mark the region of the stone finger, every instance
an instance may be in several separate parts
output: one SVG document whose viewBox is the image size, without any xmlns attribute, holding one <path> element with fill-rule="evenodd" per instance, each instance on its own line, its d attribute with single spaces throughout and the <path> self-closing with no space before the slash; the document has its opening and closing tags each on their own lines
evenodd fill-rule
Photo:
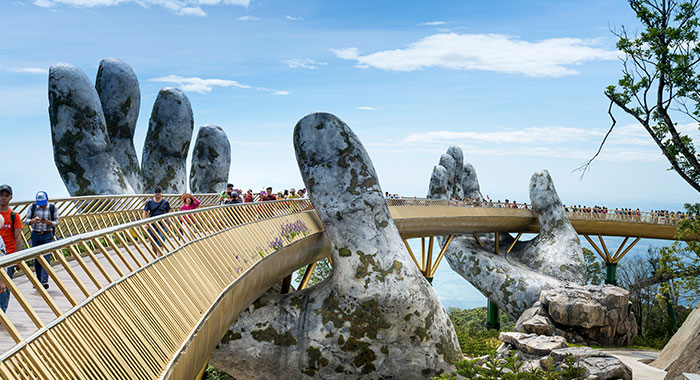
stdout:
<svg viewBox="0 0 700 380">
<path fill-rule="evenodd" d="M 208 193 L 224 191 L 227 185 L 231 161 L 231 146 L 226 134 L 221 127 L 211 124 L 207 124 L 200 127 L 195 143 L 190 172 L 190 190 L 194 193 Z"/>
<path fill-rule="evenodd" d="M 165 193 L 183 193 L 187 191 L 186 176 L 186 161 L 193 131 L 194 120 L 191 105 L 186 95 L 179 89 L 167 87 L 161 89 L 155 101 L 149 122 L 149 127 L 144 145 L 142 160 L 142 176 L 145 191 L 150 191 L 154 186 L 160 185 Z"/>
<path fill-rule="evenodd" d="M 134 193 L 134 190 L 118 162 L 113 156 L 100 99 L 95 88 L 82 70 L 70 64 L 54 64 L 49 71 L 49 112 L 55 163 L 69 193 L 73 196 L 104 194 L 125 194 Z"/>
</svg>

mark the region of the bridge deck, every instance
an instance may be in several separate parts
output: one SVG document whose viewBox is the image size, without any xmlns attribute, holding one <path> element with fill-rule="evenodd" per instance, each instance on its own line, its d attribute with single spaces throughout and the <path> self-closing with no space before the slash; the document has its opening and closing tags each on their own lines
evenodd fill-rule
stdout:
<svg viewBox="0 0 700 380">
<path fill-rule="evenodd" d="M 49 252 L 55 255 L 72 252 L 74 260 L 64 263 L 79 281 L 74 281 L 62 265 L 55 265 L 46 300 L 42 295 L 44 289 L 32 289 L 32 277 L 20 276 L 12 282 L 32 313 L 23 310 L 13 296 L 7 316 L 0 314 L 7 331 L 0 331 L 0 378 L 48 378 L 67 375 L 77 378 L 91 378 L 93 373 L 110 374 L 105 376 L 167 377 L 176 373 L 189 375 L 205 362 L 213 346 L 223 335 L 234 318 L 264 290 L 296 269 L 327 254 L 320 223 L 307 200 L 208 208 L 135 222 L 88 234 L 66 238 L 48 245 L 20 252 L 0 259 L 2 268 Z M 442 202 L 415 202 L 389 208 L 403 238 L 477 232 L 537 232 L 539 227 L 534 211 L 525 209 L 461 207 Z M 576 230 L 609 235 L 672 238 L 677 227 L 665 220 L 611 216 L 570 215 Z M 281 224 L 290 225 L 300 221 L 308 227 L 308 237 L 298 236 L 281 242 L 276 252 L 266 247 L 272 238 L 279 237 Z M 157 238 L 163 245 L 164 257 L 157 258 L 150 244 Z M 78 305 L 74 307 L 57 285 L 57 278 Z M 146 228 L 157 228 L 163 228 L 164 238 L 148 234 Z M 41 376 L 29 376 L 25 367 L 36 367 Z M 197 222 L 194 226 L 185 222 L 187 215 L 195 215 Z M 106 354 L 113 361 L 102 363 L 97 359 Z M 13 341 L 18 335 L 21 343 L 14 345 Z M 12 328 L 17 329 L 14 336 L 8 333 Z M 134 356 L 140 364 L 130 363 Z"/>
</svg>

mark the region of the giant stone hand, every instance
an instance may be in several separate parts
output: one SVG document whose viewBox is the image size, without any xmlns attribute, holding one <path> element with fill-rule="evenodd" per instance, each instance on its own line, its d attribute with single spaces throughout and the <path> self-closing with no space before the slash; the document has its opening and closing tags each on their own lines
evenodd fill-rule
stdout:
<svg viewBox="0 0 700 380">
<path fill-rule="evenodd" d="M 456 235 L 444 254 L 450 266 L 512 317 L 516 318 L 537 301 L 542 290 L 561 287 L 570 281 L 582 285 L 585 281 L 585 267 L 579 238 L 566 216 L 550 175 L 546 170 L 535 172 L 531 178 L 529 191 L 533 209 L 537 212 L 540 228 L 540 234 L 528 242 L 517 242 L 510 253 L 495 255 L 495 234 L 480 234 L 484 249 L 472 235 Z M 458 147 L 450 147 L 447 154 L 441 156 L 439 165 L 434 168 L 429 187 L 429 197 L 433 199 L 450 199 L 450 195 L 455 194 L 454 187 L 450 188 L 449 178 L 454 178 L 455 172 L 462 172 L 462 190 L 465 197 L 484 204 L 475 169 L 467 162 L 460 168 L 450 164 L 456 160 L 450 161 L 444 157 L 454 155 L 461 159 L 462 153 Z M 507 247 L 515 240 L 508 234 L 499 234 L 499 246 Z M 449 163 L 446 167 L 441 163 Z"/>
<path fill-rule="evenodd" d="M 148 192 L 157 184 L 166 192 L 182 193 L 187 191 L 186 162 L 193 131 L 193 114 L 189 100 L 180 89 L 165 88 L 160 91 L 153 107 L 140 168 L 134 147 L 133 138 L 140 105 L 140 94 L 138 81 L 134 72 L 129 65 L 119 59 L 107 58 L 100 63 L 94 88 L 82 70 L 70 64 L 52 64 L 49 74 L 49 108 L 55 164 L 71 196 L 103 194 L 124 194 Z M 196 151 L 201 152 L 192 164 L 197 166 L 194 192 L 214 192 L 222 190 L 227 181 L 230 163 L 230 149 L 225 133 L 219 128 L 211 138 L 203 138 Z"/>
<path fill-rule="evenodd" d="M 360 140 L 347 125 L 331 114 L 317 113 L 304 117 L 295 127 L 294 144 L 301 173 L 313 203 L 324 226 L 330 244 L 333 269 L 331 277 L 314 287 L 289 294 L 263 297 L 245 311 L 230 328 L 230 340 L 221 343 L 212 355 L 211 364 L 228 372 L 238 379 L 318 379 L 322 378 L 365 379 L 426 379 L 452 368 L 451 362 L 460 358 L 457 339 L 447 314 L 434 291 L 412 262 L 389 212 L 372 163 Z M 264 339 L 267 335 L 284 339 Z"/>
</svg>

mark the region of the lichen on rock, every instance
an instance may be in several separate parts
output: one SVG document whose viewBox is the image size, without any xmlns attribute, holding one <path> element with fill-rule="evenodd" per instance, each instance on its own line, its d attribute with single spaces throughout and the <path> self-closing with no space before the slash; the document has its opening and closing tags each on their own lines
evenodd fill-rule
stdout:
<svg viewBox="0 0 700 380">
<path fill-rule="evenodd" d="M 299 167 L 312 201 L 323 224 L 330 243 L 333 271 L 330 277 L 316 286 L 291 294 L 264 297 L 246 310 L 230 328 L 231 334 L 241 338 L 223 343 L 212 353 L 211 364 L 228 372 L 238 379 L 292 379 L 321 378 L 376 379 L 385 378 L 424 379 L 453 369 L 452 362 L 460 357 L 459 345 L 448 316 L 434 291 L 412 262 L 385 203 L 376 173 L 368 155 L 358 138 L 349 127 L 335 116 L 325 113 L 315 113 L 305 117 L 295 126 L 294 143 Z M 298 342 L 293 345 L 283 346 L 270 341 L 257 339 L 251 331 L 274 329 L 274 335 L 290 335 Z"/>
</svg>

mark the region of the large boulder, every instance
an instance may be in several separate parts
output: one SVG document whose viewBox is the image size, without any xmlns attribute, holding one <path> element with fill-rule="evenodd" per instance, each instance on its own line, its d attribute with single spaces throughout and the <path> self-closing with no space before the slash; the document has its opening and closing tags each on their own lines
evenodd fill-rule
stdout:
<svg viewBox="0 0 700 380">
<path fill-rule="evenodd" d="M 134 146 L 133 139 L 140 107 L 140 92 L 138 80 L 132 68 L 124 61 L 114 58 L 106 58 L 100 62 L 95 83 L 95 87 L 99 96 L 106 123 L 107 130 L 113 155 L 123 171 L 132 187 L 137 192 L 142 192 L 141 183 L 140 167 Z"/>
<path fill-rule="evenodd" d="M 186 161 L 194 126 L 193 112 L 188 98 L 180 89 L 167 87 L 160 90 L 153 107 L 143 150 L 142 165 L 143 188 L 148 192 L 156 185 L 162 186 L 163 192 L 170 193 L 183 193 L 187 191 L 186 174 Z"/>
<path fill-rule="evenodd" d="M 571 283 L 563 286 L 545 290 L 540 295 L 539 301 L 521 315 L 516 324 L 516 330 L 528 333 L 563 336 L 570 342 L 607 346 L 611 345 L 620 346 L 628 345 L 637 334 L 637 327 L 636 320 L 630 307 L 629 292 L 624 289 L 610 285 L 597 286 L 593 285 L 582 286 Z"/>
<path fill-rule="evenodd" d="M 49 114 L 55 164 L 71 196 L 77 196 L 99 194 L 112 194 L 133 193 L 134 190 L 118 162 L 113 156 L 102 107 L 97 91 L 83 71 L 77 67 L 69 64 L 54 64 L 49 69 Z"/>
<path fill-rule="evenodd" d="M 632 370 L 616 357 L 588 347 L 568 347 L 567 341 L 562 337 L 543 336 L 534 334 L 525 334 L 514 332 L 500 333 L 499 339 L 504 343 L 497 349 L 497 359 L 504 359 L 510 357 L 517 357 L 524 362 L 523 369 L 527 370 L 542 369 L 546 367 L 553 367 L 559 370 L 568 365 L 580 368 L 581 372 L 579 377 L 588 380 L 604 380 L 613 379 L 632 380 Z M 567 360 L 572 360 L 568 364 Z"/>
<path fill-rule="evenodd" d="M 688 316 L 682 325 L 665 346 L 659 356 L 651 365 L 657 368 L 663 369 L 667 371 L 667 375 L 664 380 L 684 380 L 683 373 L 700 373 L 700 302 Z"/>
<path fill-rule="evenodd" d="M 458 341 L 448 316 L 434 291 L 412 262 L 386 205 L 372 162 L 358 138 L 346 124 L 331 114 L 317 113 L 304 117 L 294 128 L 294 143 L 297 159 L 306 188 L 324 226 L 330 245 L 333 268 L 331 277 L 316 286 L 289 294 L 263 297 L 247 309 L 231 327 L 227 335 L 231 339 L 222 342 L 212 355 L 210 363 L 239 379 L 310 379 L 314 378 L 375 379 L 397 378 L 406 379 L 424 379 L 455 369 L 451 363 L 461 357 Z"/>
<path fill-rule="evenodd" d="M 227 185 L 231 160 L 231 149 L 229 141 L 225 133 L 221 127 L 211 124 L 207 124 L 200 127 L 194 146 L 190 175 L 190 188 L 193 193 L 207 193 L 224 191 Z"/>
</svg>

